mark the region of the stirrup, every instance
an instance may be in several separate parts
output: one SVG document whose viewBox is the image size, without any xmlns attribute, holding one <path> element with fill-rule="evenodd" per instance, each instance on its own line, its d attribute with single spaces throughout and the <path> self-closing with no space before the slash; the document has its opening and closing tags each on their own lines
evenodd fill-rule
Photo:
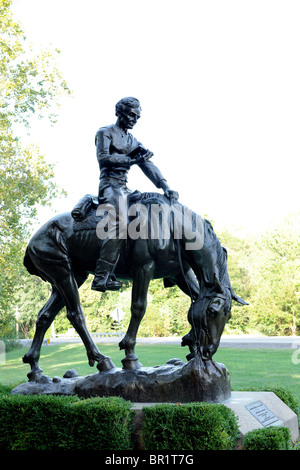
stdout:
<svg viewBox="0 0 300 470">
<path fill-rule="evenodd" d="M 120 289 L 122 287 L 122 283 L 116 279 L 115 275 L 113 274 L 110 280 L 110 273 L 108 272 L 102 277 L 96 275 L 94 278 L 91 288 L 93 290 L 104 292 L 107 290 L 115 291 Z"/>
</svg>

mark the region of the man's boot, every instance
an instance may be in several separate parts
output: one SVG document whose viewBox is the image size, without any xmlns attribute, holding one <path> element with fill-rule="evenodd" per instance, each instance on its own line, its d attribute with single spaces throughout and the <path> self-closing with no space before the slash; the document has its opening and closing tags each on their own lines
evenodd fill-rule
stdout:
<svg viewBox="0 0 300 470">
<path fill-rule="evenodd" d="M 95 276 L 92 284 L 91 289 L 102 292 L 104 292 L 107 290 L 112 290 L 114 291 L 119 289 L 122 287 L 122 283 L 118 281 L 113 273 L 114 264 L 113 264 L 102 259 L 98 259 L 96 266 L 95 272 Z"/>
</svg>

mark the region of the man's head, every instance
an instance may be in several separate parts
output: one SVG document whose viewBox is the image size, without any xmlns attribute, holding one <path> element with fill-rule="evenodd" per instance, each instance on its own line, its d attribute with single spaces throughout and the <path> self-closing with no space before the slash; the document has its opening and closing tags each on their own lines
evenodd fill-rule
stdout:
<svg viewBox="0 0 300 470">
<path fill-rule="evenodd" d="M 120 100 L 116 105 L 115 109 L 116 109 L 115 113 L 118 118 L 119 123 L 122 128 L 127 129 L 132 129 L 137 122 L 138 119 L 140 118 L 141 110 L 140 102 L 135 98 L 131 97 L 127 97 Z"/>
</svg>

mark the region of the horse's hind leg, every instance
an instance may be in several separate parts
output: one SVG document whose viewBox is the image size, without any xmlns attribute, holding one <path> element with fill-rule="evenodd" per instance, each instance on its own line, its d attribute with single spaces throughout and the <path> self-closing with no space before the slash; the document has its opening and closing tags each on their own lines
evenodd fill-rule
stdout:
<svg viewBox="0 0 300 470">
<path fill-rule="evenodd" d="M 67 312 L 67 317 L 81 338 L 85 346 L 90 366 L 93 366 L 96 360 L 99 371 L 104 371 L 115 367 L 115 366 L 109 357 L 102 354 L 100 352 L 90 335 L 86 326 L 84 315 L 80 302 L 78 287 L 77 283 L 72 273 L 68 273 L 61 277 L 59 282 L 57 281 L 57 287 L 60 291 L 65 301 Z"/>
<path fill-rule="evenodd" d="M 49 299 L 40 311 L 37 318 L 35 334 L 29 351 L 25 355 L 23 358 L 23 363 L 29 363 L 31 367 L 31 371 L 27 375 L 30 381 L 37 381 L 42 375 L 42 368 L 41 370 L 38 363 L 40 355 L 40 351 L 44 336 L 47 330 L 50 326 L 58 312 L 64 307 L 64 301 L 59 293 L 55 287 L 54 287 L 51 295 Z"/>
</svg>

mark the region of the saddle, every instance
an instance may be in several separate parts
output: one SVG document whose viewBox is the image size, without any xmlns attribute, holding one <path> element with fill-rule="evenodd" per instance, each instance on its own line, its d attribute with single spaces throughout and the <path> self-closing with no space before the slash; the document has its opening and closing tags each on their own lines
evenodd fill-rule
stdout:
<svg viewBox="0 0 300 470">
<path fill-rule="evenodd" d="M 73 220 L 74 218 L 73 228 L 74 232 L 85 230 L 94 230 L 98 223 L 103 217 L 103 215 L 97 215 L 97 207 L 104 202 L 96 196 L 88 194 L 81 198 L 80 200 L 73 209 L 71 213 Z M 128 207 L 139 202 L 146 204 L 152 203 L 161 204 L 169 204 L 169 200 L 164 195 L 157 193 L 141 193 L 140 191 L 136 190 L 128 196 Z"/>
</svg>

